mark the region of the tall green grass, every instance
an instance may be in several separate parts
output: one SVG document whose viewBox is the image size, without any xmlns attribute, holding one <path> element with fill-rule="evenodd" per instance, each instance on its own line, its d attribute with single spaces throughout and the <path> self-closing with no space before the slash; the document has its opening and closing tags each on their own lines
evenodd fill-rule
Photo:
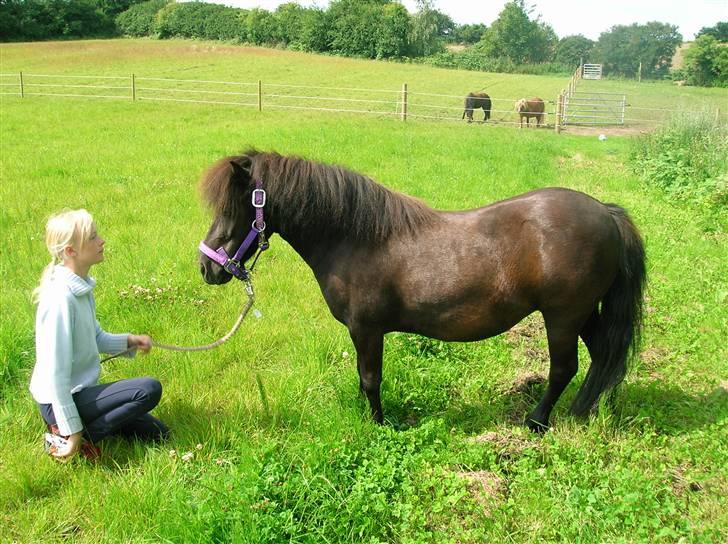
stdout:
<svg viewBox="0 0 728 544">
<path fill-rule="evenodd" d="M 0 321 L 0 524 L 6 541 L 131 542 L 725 542 L 728 487 L 728 396 L 725 381 L 728 287 L 724 233 L 701 228 L 701 210 L 668 197 L 661 189 L 642 182 L 629 168 L 630 140 L 560 135 L 545 131 L 304 113 L 296 115 L 223 106 L 5 97 L 0 100 L 0 200 L 2 303 Z M 383 394 L 387 426 L 374 426 L 358 389 L 353 347 L 345 329 L 331 317 L 310 270 L 278 236 L 258 263 L 255 279 L 260 320 L 250 319 L 230 342 L 211 353 L 183 354 L 154 350 L 149 356 L 111 362 L 103 368 L 103 381 L 141 375 L 159 376 L 165 391 L 156 413 L 173 428 L 173 439 L 157 447 L 113 439 L 104 442 L 102 463 L 57 465 L 41 452 L 42 423 L 26 388 L 33 362 L 33 307 L 28 299 L 47 260 L 41 232 L 47 215 L 63 207 L 88 207 L 107 242 L 107 260 L 95 269 L 99 318 L 108 330 L 147 332 L 160 342 L 198 344 L 224 334 L 244 302 L 240 285 L 206 286 L 198 275 L 196 247 L 211 220 L 195 192 L 200 173 L 216 159 L 251 146 L 347 166 L 441 209 L 471 208 L 538 187 L 562 185 L 626 207 L 646 239 L 650 280 L 643 351 L 621 390 L 614 410 L 604 409 L 588 421 L 573 420 L 566 411 L 589 362 L 583 347 L 579 374 L 553 412 L 554 428 L 541 439 L 524 432 L 521 421 L 543 390 L 529 375 L 548 370 L 545 337 L 537 319 L 499 337 L 471 344 L 448 344 L 397 333 L 386 337 Z M 167 70 L 167 75 L 204 74 L 221 79 L 247 69 L 309 83 L 318 76 L 334 84 L 402 79 L 402 66 L 314 57 L 304 66 L 299 55 L 265 50 L 213 50 L 196 43 L 137 42 L 1 45 L 4 66 L 109 73 L 124 69 Z M 412 66 L 409 75 L 445 89 L 451 80 L 474 84 L 461 73 Z M 526 77 L 513 87 L 552 84 Z"/>
<path fill-rule="evenodd" d="M 699 114 L 683 115 L 675 115 L 668 124 L 661 127 L 653 133 L 636 140 L 632 156 L 634 168 L 644 179 L 662 189 L 672 198 L 691 201 L 708 208 L 723 216 L 723 229 L 728 225 L 728 149 L 728 123 L 722 121 L 713 113 L 704 112 Z"/>
</svg>

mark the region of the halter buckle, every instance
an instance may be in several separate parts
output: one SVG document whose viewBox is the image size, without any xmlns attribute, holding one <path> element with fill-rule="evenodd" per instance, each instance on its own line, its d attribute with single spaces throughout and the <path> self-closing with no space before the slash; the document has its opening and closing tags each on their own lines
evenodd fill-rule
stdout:
<svg viewBox="0 0 728 544">
<path fill-rule="evenodd" d="M 264 208 L 266 201 L 266 194 L 265 190 L 261 189 L 254 189 L 251 196 L 252 206 L 255 208 Z"/>
</svg>

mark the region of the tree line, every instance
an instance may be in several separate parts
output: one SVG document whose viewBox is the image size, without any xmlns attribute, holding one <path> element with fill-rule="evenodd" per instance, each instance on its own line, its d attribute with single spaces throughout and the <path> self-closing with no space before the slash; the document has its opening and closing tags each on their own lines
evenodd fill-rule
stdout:
<svg viewBox="0 0 728 544">
<path fill-rule="evenodd" d="M 282 4 L 273 12 L 258 8 L 249 10 L 196 1 L 179 3 L 168 0 L 0 0 L 0 41 L 21 41 L 67 38 L 127 36 L 139 37 L 208 39 L 375 59 L 392 59 L 426 63 L 436 66 L 500 72 L 551 73 L 570 73 L 581 61 L 601 63 L 607 75 L 646 78 L 664 78 L 670 75 L 672 58 L 682 39 L 676 26 L 660 22 L 614 26 L 594 41 L 580 35 L 559 38 L 549 24 L 532 15 L 524 0 L 513 0 L 505 5 L 498 17 L 489 27 L 481 24 L 457 25 L 450 17 L 434 8 L 431 0 L 418 0 L 416 13 L 411 14 L 401 4 L 391 0 L 333 0 L 327 9 L 301 6 L 293 2 Z M 728 40 L 728 23 L 720 23 L 714 27 L 704 29 L 686 54 L 684 68 L 672 75 L 695 85 L 728 85 L 728 49 L 720 43 Z M 461 44 L 460 48 L 447 47 L 453 44 Z"/>
</svg>

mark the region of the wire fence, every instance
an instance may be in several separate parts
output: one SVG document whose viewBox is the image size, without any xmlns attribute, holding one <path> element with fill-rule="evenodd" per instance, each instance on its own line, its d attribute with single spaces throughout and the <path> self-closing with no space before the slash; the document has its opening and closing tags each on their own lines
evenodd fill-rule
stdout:
<svg viewBox="0 0 728 544">
<path fill-rule="evenodd" d="M 264 110 L 294 110 L 369 115 L 392 118 L 460 122 L 467 122 L 463 94 L 444 94 L 412 91 L 405 82 L 399 89 L 385 89 L 266 83 L 260 80 L 251 82 L 129 76 L 42 74 L 20 72 L 16 73 L 0 73 L 0 95 L 21 97 L 57 97 L 186 103 L 233 106 Z M 625 96 L 607 96 L 615 93 L 578 93 L 573 77 L 568 92 L 562 92 L 553 100 L 546 99 L 543 126 L 562 129 L 565 123 L 606 126 L 613 124 L 647 129 L 665 122 L 675 113 L 706 113 L 674 109 L 631 106 Z M 474 109 L 473 119 L 476 123 L 521 126 L 521 119 L 513 106 L 520 97 L 500 98 L 490 97 L 489 119 L 485 122 L 485 110 Z M 723 119 L 727 115 L 716 110 L 716 115 Z M 527 120 L 531 126 L 537 123 Z"/>
</svg>

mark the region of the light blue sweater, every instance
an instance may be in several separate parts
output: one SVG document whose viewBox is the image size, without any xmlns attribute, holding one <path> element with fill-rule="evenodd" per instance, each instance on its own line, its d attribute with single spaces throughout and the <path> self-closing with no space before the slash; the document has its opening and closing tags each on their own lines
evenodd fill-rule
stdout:
<svg viewBox="0 0 728 544">
<path fill-rule="evenodd" d="M 114 354 L 127 350 L 128 334 L 111 334 L 102 330 L 96 318 L 95 303 L 93 289 L 96 283 L 93 278 L 81 278 L 63 265 L 57 265 L 53 270 L 51 279 L 42 290 L 36 316 L 36 361 L 29 388 L 34 399 L 39 403 L 52 405 L 59 432 L 63 435 L 69 435 L 83 430 L 83 424 L 71 395 L 85 388 L 97 384 L 100 373 L 100 352 Z"/>
</svg>

